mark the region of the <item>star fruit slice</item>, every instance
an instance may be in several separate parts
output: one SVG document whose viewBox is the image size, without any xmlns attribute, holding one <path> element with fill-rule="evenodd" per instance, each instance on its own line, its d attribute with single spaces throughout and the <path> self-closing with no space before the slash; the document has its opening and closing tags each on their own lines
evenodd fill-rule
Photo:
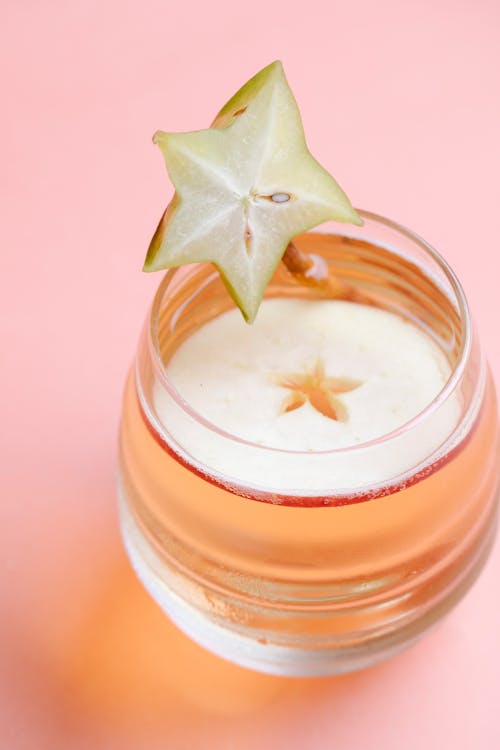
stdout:
<svg viewBox="0 0 500 750">
<path fill-rule="evenodd" d="M 328 220 L 362 224 L 361 220 L 343 191 L 333 178 L 313 157 L 308 150 L 297 104 L 286 80 L 282 65 L 278 60 L 266 67 L 245 84 L 220 111 L 209 129 L 183 133 L 156 132 L 153 140 L 162 150 L 169 175 L 176 191 L 162 218 L 151 242 L 144 267 L 146 272 L 198 262 L 212 262 L 217 267 L 230 294 L 249 323 L 254 320 L 267 285 L 289 243 L 295 236 Z"/>
</svg>

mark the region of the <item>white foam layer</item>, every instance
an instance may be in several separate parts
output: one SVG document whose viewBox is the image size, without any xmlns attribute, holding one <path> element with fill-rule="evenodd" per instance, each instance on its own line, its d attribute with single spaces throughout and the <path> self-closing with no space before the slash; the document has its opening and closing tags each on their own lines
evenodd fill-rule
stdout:
<svg viewBox="0 0 500 750">
<path fill-rule="evenodd" d="M 179 349 L 168 364 L 168 377 L 180 394 L 196 411 L 221 428 L 246 440 L 268 446 L 298 450 L 324 450 L 344 447 L 367 441 L 392 431 L 417 415 L 440 392 L 450 375 L 450 367 L 442 352 L 428 335 L 396 315 L 379 309 L 341 301 L 308 301 L 289 299 L 277 299 L 264 302 L 253 326 L 244 325 L 237 310 L 225 313 L 196 332 Z M 293 390 L 279 385 L 290 375 L 305 375 L 314 371 L 318 358 L 324 364 L 325 379 L 322 392 L 330 393 L 328 377 L 353 379 L 361 384 L 344 394 L 333 394 L 347 411 L 346 421 L 337 421 L 322 414 L 307 401 L 303 406 L 287 413 L 282 408 Z"/>
<path fill-rule="evenodd" d="M 160 387 L 155 394 L 156 416 L 169 433 L 170 441 L 206 469 L 242 482 L 270 486 L 274 491 L 356 487 L 366 482 L 379 483 L 418 464 L 450 434 L 459 416 L 457 400 L 448 402 L 438 415 L 406 440 L 393 442 L 385 451 L 359 451 L 329 460 L 318 459 L 314 452 L 358 446 L 399 428 L 421 412 L 440 392 L 450 376 L 450 365 L 434 341 L 414 325 L 392 313 L 372 307 L 341 301 L 313 301 L 278 299 L 264 301 L 253 326 L 244 325 L 238 310 L 229 311 L 202 327 L 180 346 L 167 365 L 168 379 L 193 410 L 224 431 L 256 445 L 254 449 L 213 432 L 186 415 Z M 287 399 L 302 392 L 282 385 L 314 372 L 321 362 L 325 378 L 302 406 L 285 413 Z M 335 393 L 330 405 L 342 419 L 332 419 L 320 412 L 327 400 L 318 400 L 318 390 L 327 395 L 340 384 L 330 379 L 347 379 L 348 393 Z M 311 451 L 309 463 L 283 452 L 264 450 L 257 445 L 291 451 Z"/>
</svg>

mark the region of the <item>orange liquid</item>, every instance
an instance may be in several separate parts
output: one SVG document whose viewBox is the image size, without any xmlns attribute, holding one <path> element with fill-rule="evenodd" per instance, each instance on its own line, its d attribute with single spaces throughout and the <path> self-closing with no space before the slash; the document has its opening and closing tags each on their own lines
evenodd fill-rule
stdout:
<svg viewBox="0 0 500 750">
<path fill-rule="evenodd" d="M 376 606 L 389 599 L 393 617 L 409 614 L 421 604 L 429 605 L 462 578 L 465 586 L 488 548 L 497 487 L 496 406 L 491 383 L 474 429 L 454 456 L 411 486 L 375 499 L 339 507 L 286 507 L 239 497 L 202 479 L 177 461 L 155 439 L 142 414 L 131 377 L 126 390 L 121 439 L 122 483 L 128 503 L 142 530 L 170 567 L 179 571 L 179 593 L 200 602 L 198 587 L 203 590 L 202 605 L 209 612 L 214 607 L 237 622 L 246 603 L 255 604 L 257 609 L 243 618 L 257 628 L 266 627 L 270 613 L 280 600 L 289 611 L 286 627 L 308 631 L 313 621 L 300 617 L 328 604 L 337 609 L 333 624 L 339 634 L 374 628 L 388 617 L 387 609 Z M 316 632 L 331 631 L 332 621 L 319 619 L 314 626 Z M 453 601 L 462 592 L 454 587 Z"/>
</svg>

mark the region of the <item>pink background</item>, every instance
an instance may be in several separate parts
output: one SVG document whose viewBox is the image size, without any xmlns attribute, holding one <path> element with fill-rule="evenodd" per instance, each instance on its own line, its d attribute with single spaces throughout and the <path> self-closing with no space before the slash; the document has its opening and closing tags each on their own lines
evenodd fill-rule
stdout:
<svg viewBox="0 0 500 750">
<path fill-rule="evenodd" d="M 11 750 L 247 749 L 400 748 L 498 748 L 500 676 L 499 545 L 471 594 L 429 638 L 396 660 L 355 676 L 292 682 L 259 675 L 226 664 L 193 645 L 167 622 L 135 581 L 122 552 L 117 529 L 114 482 L 115 446 L 122 386 L 145 312 L 159 278 L 139 273 L 146 247 L 170 192 L 160 154 L 150 141 L 154 129 L 187 130 L 206 126 L 225 99 L 264 64 L 281 57 L 302 110 L 311 150 L 335 175 L 357 205 L 392 216 L 426 237 L 449 259 L 464 283 L 497 379 L 500 369 L 498 282 L 500 18 L 499 0 L 395 0 L 293 3 L 289 0 L 186 2 L 2 0 L 0 14 L 1 135 L 3 186 L 0 204 L 2 244 L 2 410 L 1 609 L 1 747 Z"/>
</svg>

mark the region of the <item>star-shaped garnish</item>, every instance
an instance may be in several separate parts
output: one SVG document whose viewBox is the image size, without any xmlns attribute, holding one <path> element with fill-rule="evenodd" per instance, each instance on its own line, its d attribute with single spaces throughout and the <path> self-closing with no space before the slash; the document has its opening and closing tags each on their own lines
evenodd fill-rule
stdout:
<svg viewBox="0 0 500 750">
<path fill-rule="evenodd" d="M 304 374 L 292 374 L 275 377 L 275 381 L 279 386 L 292 390 L 282 405 L 282 414 L 299 408 L 308 402 L 313 408 L 326 417 L 337 421 L 346 422 L 348 418 L 347 406 L 338 398 L 338 394 L 346 393 L 360 386 L 363 382 L 345 377 L 326 377 L 324 369 L 324 364 L 319 358 L 311 372 Z"/>
<path fill-rule="evenodd" d="M 225 105 L 209 129 L 185 133 L 156 132 L 154 139 L 163 152 L 167 168 L 176 193 L 162 218 L 150 245 L 144 269 L 150 271 L 208 260 L 217 266 L 230 293 L 249 323 L 254 319 L 266 287 L 289 242 L 298 234 L 328 220 L 362 223 L 345 194 L 332 177 L 316 161 L 307 149 L 299 111 L 280 62 L 274 62 L 256 75 Z"/>
</svg>

